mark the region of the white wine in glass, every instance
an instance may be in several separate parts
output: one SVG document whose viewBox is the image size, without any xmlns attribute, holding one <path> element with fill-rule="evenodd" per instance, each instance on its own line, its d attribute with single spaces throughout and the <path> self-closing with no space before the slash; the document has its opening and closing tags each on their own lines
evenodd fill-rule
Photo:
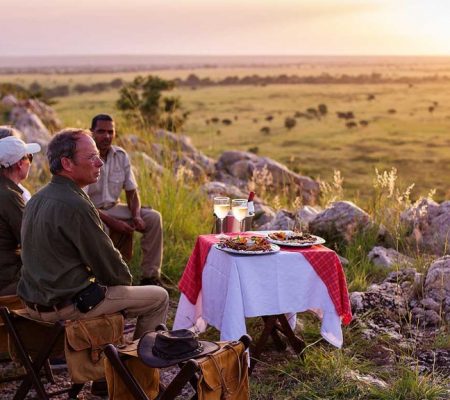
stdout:
<svg viewBox="0 0 450 400">
<path fill-rule="evenodd" d="M 232 202 L 232 211 L 234 218 L 238 221 L 239 221 L 240 228 L 240 232 L 244 231 L 243 230 L 243 222 L 247 214 L 248 210 L 248 203 L 247 199 L 233 199 Z"/>
<path fill-rule="evenodd" d="M 214 213 L 216 216 L 220 221 L 220 230 L 219 235 L 215 236 L 220 239 L 227 238 L 227 237 L 223 232 L 223 221 L 224 219 L 227 215 L 230 210 L 230 198 L 228 197 L 215 197 L 214 200 Z"/>
</svg>

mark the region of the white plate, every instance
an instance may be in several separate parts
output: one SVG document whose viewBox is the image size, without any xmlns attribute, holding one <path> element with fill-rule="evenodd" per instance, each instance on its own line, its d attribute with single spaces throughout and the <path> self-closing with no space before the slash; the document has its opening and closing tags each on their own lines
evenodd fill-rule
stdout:
<svg viewBox="0 0 450 400">
<path fill-rule="evenodd" d="M 217 249 L 230 253 L 244 255 L 259 255 L 272 254 L 277 252 L 280 251 L 280 247 L 275 244 L 271 244 L 271 250 L 267 251 L 255 251 L 237 250 L 230 248 L 226 247 L 222 247 L 217 243 L 213 246 Z"/>
<path fill-rule="evenodd" d="M 300 243 L 299 242 L 287 241 L 273 239 L 268 236 L 267 235 L 267 240 L 271 243 L 283 246 L 292 247 L 310 247 L 314 245 L 324 244 L 326 241 L 322 238 L 314 235 L 310 235 L 316 240 L 314 242 Z M 286 233 L 287 234 L 294 234 L 294 232 L 290 231 L 281 231 Z M 281 232 L 279 231 L 273 231 L 276 232 Z"/>
</svg>

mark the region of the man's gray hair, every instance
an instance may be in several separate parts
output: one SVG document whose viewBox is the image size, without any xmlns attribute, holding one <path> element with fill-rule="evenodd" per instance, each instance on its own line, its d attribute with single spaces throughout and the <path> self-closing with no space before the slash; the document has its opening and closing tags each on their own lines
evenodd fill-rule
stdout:
<svg viewBox="0 0 450 400">
<path fill-rule="evenodd" d="M 77 142 L 83 135 L 92 136 L 89 130 L 77 128 L 65 128 L 54 136 L 48 144 L 47 154 L 50 170 L 53 175 L 57 174 L 63 169 L 61 161 L 62 157 L 73 159 L 76 151 Z"/>
</svg>

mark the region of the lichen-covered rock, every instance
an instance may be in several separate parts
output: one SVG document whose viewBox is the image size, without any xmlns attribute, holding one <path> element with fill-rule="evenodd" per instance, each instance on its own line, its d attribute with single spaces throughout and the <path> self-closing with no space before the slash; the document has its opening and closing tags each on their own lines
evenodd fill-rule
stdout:
<svg viewBox="0 0 450 400">
<path fill-rule="evenodd" d="M 368 214 L 363 210 L 350 201 L 340 201 L 334 203 L 328 208 L 319 213 L 313 220 L 309 222 L 309 228 L 311 232 L 319 236 L 324 237 L 327 241 L 332 243 L 342 241 L 349 243 L 358 232 L 364 231 L 374 227 L 374 224 Z"/>
<path fill-rule="evenodd" d="M 11 94 L 5 96 L 1 99 L 1 103 L 4 107 L 8 108 L 12 108 L 17 105 L 19 104 L 19 102 L 16 97 Z"/>
<path fill-rule="evenodd" d="M 318 215 L 320 211 L 314 207 L 306 205 L 302 207 L 296 212 L 296 216 L 297 222 L 298 220 L 300 224 L 308 226 L 311 221 Z"/>
<path fill-rule="evenodd" d="M 425 279 L 424 292 L 424 298 L 430 298 L 440 305 L 444 314 L 445 314 L 448 319 L 450 315 L 450 256 L 445 256 L 433 262 L 428 271 Z"/>
<path fill-rule="evenodd" d="M 34 113 L 26 108 L 21 106 L 17 106 L 12 109 L 10 114 L 11 124 L 22 132 L 24 136 L 24 140 L 27 142 L 38 142 L 45 151 L 47 145 L 51 138 L 50 132 L 39 117 Z"/>
<path fill-rule="evenodd" d="M 408 239 L 411 244 L 423 251 L 438 255 L 447 254 L 450 252 L 450 200 L 439 204 L 429 199 L 422 199 L 401 214 L 401 220 L 409 233 Z"/>
<path fill-rule="evenodd" d="M 375 246 L 368 254 L 368 259 L 372 261 L 375 265 L 388 268 L 392 267 L 394 265 L 400 265 L 404 266 L 407 265 L 411 265 L 413 260 L 409 257 L 400 253 L 394 249 L 390 248 L 385 248 L 381 246 Z"/>
<path fill-rule="evenodd" d="M 215 197 L 222 196 L 226 196 L 232 198 L 247 198 L 248 194 L 244 192 L 236 186 L 232 185 L 226 185 L 225 183 L 217 181 L 211 181 L 206 183 L 202 187 L 202 191 L 206 193 L 210 199 Z"/>
<path fill-rule="evenodd" d="M 184 165 L 188 164 L 195 165 L 197 169 L 202 171 L 205 175 L 210 176 L 215 173 L 215 161 L 196 149 L 193 145 L 190 137 L 180 134 L 173 133 L 169 131 L 161 130 L 157 130 L 155 133 L 156 138 L 158 138 L 160 142 L 168 143 L 175 154 L 172 155 L 174 159 L 184 160 Z M 184 153 L 182 158 L 179 154 L 177 158 L 176 153 L 180 153 Z M 193 174 L 197 175 L 198 171 Z"/>
<path fill-rule="evenodd" d="M 132 161 L 133 168 L 138 169 L 141 162 L 143 163 L 146 173 L 154 173 L 158 175 L 163 175 L 164 168 L 155 160 L 144 152 L 135 152 L 130 154 Z"/>
<path fill-rule="evenodd" d="M 289 230 L 293 228 L 294 222 L 294 214 L 286 210 L 281 210 L 276 213 L 274 218 L 269 222 L 260 227 L 261 230 Z"/>
<path fill-rule="evenodd" d="M 231 183 L 241 188 L 247 187 L 250 180 L 257 180 L 256 185 L 263 185 L 268 189 L 274 190 L 279 189 L 286 190 L 301 197 L 303 204 L 316 204 L 320 190 L 317 182 L 308 177 L 302 176 L 291 171 L 285 166 L 267 157 L 260 157 L 252 153 L 237 151 L 226 151 L 221 155 L 216 164 L 216 178 L 227 183 Z"/>
<path fill-rule="evenodd" d="M 370 311 L 380 316 L 383 316 L 397 322 L 406 316 L 408 307 L 406 298 L 401 288 L 398 284 L 387 282 L 382 282 L 384 283 L 371 285 L 367 291 L 363 293 L 359 292 L 355 292 L 351 293 L 350 298 L 353 313 L 356 315 L 360 315 L 366 312 Z"/>
</svg>

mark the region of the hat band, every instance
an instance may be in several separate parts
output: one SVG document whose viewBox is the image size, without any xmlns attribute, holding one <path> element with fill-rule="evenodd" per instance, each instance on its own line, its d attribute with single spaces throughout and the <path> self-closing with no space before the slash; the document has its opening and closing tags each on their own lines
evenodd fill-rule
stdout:
<svg viewBox="0 0 450 400">
<path fill-rule="evenodd" d="M 159 358 L 168 360 L 175 359 L 184 358 L 196 355 L 202 352 L 203 350 L 203 346 L 200 342 L 197 348 L 197 349 L 186 352 L 178 353 L 175 354 L 167 353 L 163 351 L 159 350 L 154 346 L 153 345 L 152 352 L 155 356 Z"/>
</svg>

